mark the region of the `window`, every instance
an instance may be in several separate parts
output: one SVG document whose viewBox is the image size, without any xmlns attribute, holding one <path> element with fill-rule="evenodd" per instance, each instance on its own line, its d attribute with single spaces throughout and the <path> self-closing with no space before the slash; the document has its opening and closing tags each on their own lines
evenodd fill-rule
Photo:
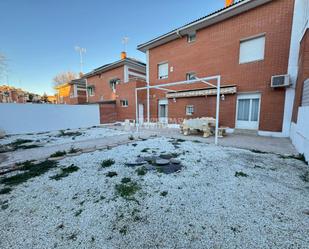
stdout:
<svg viewBox="0 0 309 249">
<path fill-rule="evenodd" d="M 195 41 L 196 39 L 196 32 L 190 34 L 188 34 L 187 38 L 187 42 L 190 43 Z"/>
<path fill-rule="evenodd" d="M 117 91 L 116 90 L 116 85 L 120 83 L 120 79 L 116 78 L 115 79 L 111 79 L 110 82 L 110 86 L 113 92 Z"/>
<path fill-rule="evenodd" d="M 259 37 L 253 38 L 246 40 L 241 41 L 240 44 L 239 62 L 240 64 L 245 63 L 256 61 L 265 59 L 264 58 L 265 42 L 265 36 L 261 36 Z"/>
<path fill-rule="evenodd" d="M 123 107 L 128 107 L 128 100 L 120 100 L 120 105 Z"/>
<path fill-rule="evenodd" d="M 196 73 L 194 72 L 190 72 L 186 74 L 186 80 L 192 80 L 196 79 L 195 76 L 196 78 Z"/>
<path fill-rule="evenodd" d="M 90 96 L 94 96 L 94 87 L 89 87 L 87 88 L 88 92 L 89 97 Z"/>
<path fill-rule="evenodd" d="M 194 111 L 194 106 L 192 105 L 187 105 L 186 108 L 186 115 L 193 115 Z"/>
<path fill-rule="evenodd" d="M 161 63 L 163 64 L 159 64 L 158 67 L 158 78 L 161 79 L 167 79 L 168 77 L 168 63 Z"/>
</svg>

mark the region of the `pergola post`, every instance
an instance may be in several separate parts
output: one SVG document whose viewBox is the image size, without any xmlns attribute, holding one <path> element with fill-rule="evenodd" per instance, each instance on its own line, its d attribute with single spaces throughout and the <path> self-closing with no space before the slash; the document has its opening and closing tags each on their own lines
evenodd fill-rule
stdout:
<svg viewBox="0 0 309 249">
<path fill-rule="evenodd" d="M 137 94 L 138 90 L 147 90 L 147 122 L 149 126 L 150 118 L 150 89 L 154 88 L 155 89 L 163 90 L 168 91 L 168 89 L 161 88 L 164 87 L 170 87 L 183 84 L 191 84 L 199 82 L 202 82 L 206 84 L 216 88 L 217 89 L 216 102 L 216 113 L 215 134 L 215 143 L 217 146 L 218 142 L 219 121 L 220 99 L 221 75 L 217 75 L 215 76 L 206 77 L 202 78 L 198 78 L 191 80 L 182 81 L 157 85 L 150 86 L 148 81 L 146 87 L 142 87 L 138 88 L 135 89 L 135 93 L 136 115 L 136 122 L 137 132 L 138 130 L 139 123 L 138 110 L 138 101 Z M 217 81 L 217 85 L 213 85 L 212 83 L 206 82 L 210 80 L 215 80 Z"/>
<path fill-rule="evenodd" d="M 217 81 L 217 91 L 216 108 L 216 119 L 215 136 L 215 145 L 218 145 L 218 137 L 219 121 L 219 116 L 220 100 L 220 90 L 221 80 L 221 76 L 218 76 Z"/>
</svg>

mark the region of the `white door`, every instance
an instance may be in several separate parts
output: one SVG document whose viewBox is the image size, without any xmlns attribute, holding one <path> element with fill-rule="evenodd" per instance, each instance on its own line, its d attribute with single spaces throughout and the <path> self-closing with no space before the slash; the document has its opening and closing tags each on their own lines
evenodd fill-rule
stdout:
<svg viewBox="0 0 309 249">
<path fill-rule="evenodd" d="M 260 102 L 260 94 L 241 94 L 237 96 L 236 123 L 236 128 L 243 129 L 248 129 L 257 130 L 259 125 Z"/>
<path fill-rule="evenodd" d="M 139 112 L 138 110 L 139 118 L 139 124 L 143 124 L 144 120 L 144 105 L 143 104 L 139 104 Z"/>
<path fill-rule="evenodd" d="M 168 100 L 159 100 L 158 113 L 159 111 L 159 122 L 164 123 L 168 123 Z"/>
</svg>

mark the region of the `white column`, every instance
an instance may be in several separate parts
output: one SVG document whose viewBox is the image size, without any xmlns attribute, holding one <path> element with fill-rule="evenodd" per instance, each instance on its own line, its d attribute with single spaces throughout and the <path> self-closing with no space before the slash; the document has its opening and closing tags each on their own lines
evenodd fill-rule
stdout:
<svg viewBox="0 0 309 249">
<path fill-rule="evenodd" d="M 147 123 L 149 127 L 150 119 L 150 97 L 149 80 L 149 50 L 147 50 L 146 53 L 146 75 L 147 91 Z"/>
<path fill-rule="evenodd" d="M 215 136 L 215 143 L 217 146 L 218 142 L 218 136 L 219 120 L 219 116 L 220 100 L 220 90 L 221 80 L 221 76 L 218 76 L 217 81 L 217 92 L 216 109 L 216 119 Z"/>
</svg>

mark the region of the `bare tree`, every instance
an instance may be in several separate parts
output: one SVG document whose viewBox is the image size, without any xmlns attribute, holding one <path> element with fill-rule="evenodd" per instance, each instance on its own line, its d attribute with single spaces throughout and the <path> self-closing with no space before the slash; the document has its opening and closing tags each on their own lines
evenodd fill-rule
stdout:
<svg viewBox="0 0 309 249">
<path fill-rule="evenodd" d="M 70 71 L 66 71 L 68 72 L 64 72 L 60 73 L 53 78 L 53 82 L 55 86 L 66 83 L 68 83 L 73 80 L 78 78 L 78 74 L 75 73 Z"/>
</svg>

